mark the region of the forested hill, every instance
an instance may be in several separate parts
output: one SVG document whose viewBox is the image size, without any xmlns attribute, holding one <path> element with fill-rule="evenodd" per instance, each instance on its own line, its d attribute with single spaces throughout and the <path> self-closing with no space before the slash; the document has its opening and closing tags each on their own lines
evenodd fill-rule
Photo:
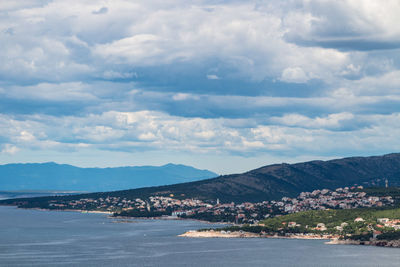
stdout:
<svg viewBox="0 0 400 267">
<path fill-rule="evenodd" d="M 315 161 L 293 164 L 276 164 L 263 167 L 241 174 L 228 175 L 200 181 L 166 186 L 153 187 L 97 194 L 90 197 L 118 196 L 130 198 L 143 197 L 154 195 L 172 195 L 184 198 L 197 198 L 205 200 L 214 200 L 218 198 L 223 202 L 256 202 L 267 200 L 279 199 L 284 196 L 297 196 L 300 192 L 326 188 L 331 189 L 357 184 L 367 186 L 384 185 L 384 180 L 388 179 L 390 186 L 400 186 L 400 154 L 389 154 L 384 156 L 362 157 L 355 157 L 325 161 Z M 79 198 L 79 196 L 71 196 L 68 198 Z"/>
<path fill-rule="evenodd" d="M 133 166 L 109 168 L 80 168 L 73 165 L 50 163 L 43 163 L 11 164 L 0 165 L 0 190 L 9 191 L 25 190 L 23 191 L 36 190 L 81 191 L 89 191 L 93 192 L 118 190 L 152 186 L 164 185 L 195 181 L 218 176 L 218 175 L 207 170 L 201 170 L 188 166 L 183 165 L 169 164 L 161 166 Z"/>
<path fill-rule="evenodd" d="M 387 178 L 390 186 L 400 186 L 400 153 L 381 156 L 365 157 L 355 157 L 325 161 L 315 161 L 293 164 L 276 164 L 263 167 L 241 174 L 228 175 L 202 181 L 168 186 L 165 187 L 145 189 L 145 191 L 152 192 L 168 192 L 178 195 L 182 194 L 205 199 L 212 199 L 219 198 L 222 202 L 239 201 L 245 201 L 256 202 L 266 200 L 279 199 L 284 196 L 296 196 L 301 192 L 324 188 L 335 189 L 339 187 L 350 186 L 356 184 L 366 186 L 378 185 L 383 186 Z"/>
</svg>

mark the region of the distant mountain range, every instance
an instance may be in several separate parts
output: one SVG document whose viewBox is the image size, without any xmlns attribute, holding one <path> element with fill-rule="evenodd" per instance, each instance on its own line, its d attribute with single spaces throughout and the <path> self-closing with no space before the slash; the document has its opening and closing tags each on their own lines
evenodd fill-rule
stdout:
<svg viewBox="0 0 400 267">
<path fill-rule="evenodd" d="M 88 192 L 109 191 L 154 186 L 173 184 L 200 180 L 218 176 L 217 174 L 207 170 L 200 170 L 189 166 L 170 164 L 158 167 L 154 166 L 123 167 L 111 168 L 81 168 L 69 165 L 50 162 L 47 163 L 10 164 L 0 165 L 0 190 L 4 191 L 29 190 L 90 191 Z"/>
<path fill-rule="evenodd" d="M 164 186 L 141 188 L 128 190 L 59 197 L 71 200 L 85 197 L 96 198 L 110 196 L 117 196 L 133 199 L 137 197 L 144 198 L 155 195 L 168 196 L 172 194 L 178 198 L 195 198 L 215 201 L 218 197 L 221 202 L 258 202 L 266 200 L 276 200 L 285 196 L 290 197 L 297 196 L 300 192 L 326 188 L 331 189 L 353 185 L 374 186 L 384 186 L 386 178 L 390 186 L 400 186 L 400 154 L 389 154 L 384 156 L 362 157 L 355 157 L 325 161 L 315 161 L 293 164 L 276 164 L 263 167 L 241 174 L 227 175 L 205 180 Z M 32 206 L 40 206 L 43 202 L 48 201 L 52 198 L 45 198 L 41 200 L 32 200 Z"/>
<path fill-rule="evenodd" d="M 0 191 L 0 200 L 6 199 L 25 198 L 39 197 L 46 196 L 61 196 L 66 195 L 81 194 L 84 192 L 80 191 L 76 191 L 78 192 L 72 191 L 32 191 L 28 190 L 30 191 Z"/>
</svg>

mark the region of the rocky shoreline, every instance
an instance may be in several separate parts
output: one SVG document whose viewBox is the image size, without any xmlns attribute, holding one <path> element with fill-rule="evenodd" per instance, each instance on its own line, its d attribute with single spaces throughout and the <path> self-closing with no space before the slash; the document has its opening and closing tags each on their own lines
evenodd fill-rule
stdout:
<svg viewBox="0 0 400 267">
<path fill-rule="evenodd" d="M 290 239 L 303 239 L 324 240 L 328 240 L 336 237 L 329 235 L 323 235 L 303 234 L 299 234 L 287 236 L 269 235 L 240 231 L 232 231 L 234 232 L 226 231 L 218 231 L 212 230 L 200 231 L 192 230 L 179 235 L 180 237 L 201 238 L 267 238 Z"/>
<path fill-rule="evenodd" d="M 345 240 L 333 239 L 325 243 L 327 244 L 334 245 L 361 245 L 374 246 L 387 247 L 400 248 L 400 240 L 375 240 L 365 241 L 349 240 Z"/>
<path fill-rule="evenodd" d="M 211 230 L 205 231 L 200 231 L 192 230 L 179 235 L 180 237 L 201 238 L 256 238 L 260 237 L 259 234 L 252 233 L 246 232 L 232 232 L 228 233 L 223 231 L 215 231 Z"/>
<path fill-rule="evenodd" d="M 287 236 L 269 235 L 253 233 L 241 231 L 240 232 L 236 231 L 231 232 L 229 231 L 218 231 L 212 230 L 200 231 L 192 230 L 179 235 L 180 237 L 199 238 L 266 238 L 289 239 L 297 239 L 320 240 L 330 240 L 324 243 L 326 244 L 333 245 L 364 245 L 386 247 L 400 248 L 400 240 L 373 240 L 369 241 L 345 240 L 341 240 L 338 236 L 326 235 L 300 234 L 295 234 Z"/>
</svg>

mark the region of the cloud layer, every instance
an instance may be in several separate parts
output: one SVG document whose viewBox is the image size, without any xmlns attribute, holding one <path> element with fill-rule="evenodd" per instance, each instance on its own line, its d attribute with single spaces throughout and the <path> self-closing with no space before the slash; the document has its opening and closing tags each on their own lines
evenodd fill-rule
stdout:
<svg viewBox="0 0 400 267">
<path fill-rule="evenodd" d="M 71 152 L 98 151 L 105 154 L 103 160 L 97 158 L 92 165 L 107 165 L 107 153 L 115 151 L 126 153 L 169 153 L 172 161 L 177 154 L 208 155 L 227 162 L 232 157 L 265 157 L 291 160 L 305 155 L 314 158 L 394 152 L 400 150 L 399 132 L 400 96 L 400 39 L 399 20 L 400 6 L 399 1 L 290 1 L 158 1 L 4 1 L 0 5 L 0 102 L 0 158 L 3 162 L 24 160 L 33 151 L 48 151 L 48 160 L 55 154 L 64 154 L 67 163 Z M 239 169 L 217 169 L 213 169 L 220 172 L 233 172 Z M 256 167 L 246 164 L 242 169 Z"/>
</svg>

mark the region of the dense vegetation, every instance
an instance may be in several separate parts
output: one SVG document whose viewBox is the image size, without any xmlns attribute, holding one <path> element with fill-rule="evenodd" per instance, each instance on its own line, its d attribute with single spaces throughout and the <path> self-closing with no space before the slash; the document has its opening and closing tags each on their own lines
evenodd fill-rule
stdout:
<svg viewBox="0 0 400 267">
<path fill-rule="evenodd" d="M 366 224 L 376 224 L 378 218 L 400 219 L 400 208 L 393 209 L 389 208 L 375 209 L 365 208 L 367 209 L 343 209 L 310 211 L 300 212 L 283 216 L 267 219 L 261 222 L 264 225 L 273 229 L 277 229 L 282 228 L 283 223 L 295 222 L 304 227 L 308 226 L 309 228 L 316 227 L 318 223 L 324 223 L 327 228 L 331 229 L 345 222 L 349 224 L 350 232 L 352 226 L 357 226 L 354 220 L 359 217 L 364 219 Z"/>
<path fill-rule="evenodd" d="M 114 217 L 136 217 L 141 218 L 139 217 L 146 218 L 159 217 L 172 214 L 171 213 L 171 211 L 157 212 L 159 211 L 147 211 L 131 210 L 127 210 L 129 211 L 124 211 L 118 212 L 113 214 Z"/>
<path fill-rule="evenodd" d="M 377 236 L 377 239 L 382 240 L 399 240 L 400 238 L 400 231 L 398 230 L 396 231 L 389 231 L 381 234 Z"/>
<path fill-rule="evenodd" d="M 198 213 L 188 216 L 184 214 L 180 216 L 180 218 L 185 219 L 192 219 L 205 221 L 212 222 L 234 222 L 235 220 L 235 216 L 230 214 L 221 214 L 217 215 L 210 213 Z"/>
<path fill-rule="evenodd" d="M 233 226 L 222 228 L 220 230 L 231 231 L 242 231 L 258 233 L 264 232 L 270 234 L 284 235 L 290 233 L 338 234 L 348 238 L 363 241 L 369 240 L 373 235 L 373 229 L 377 229 L 377 218 L 400 219 L 400 208 L 384 208 L 380 209 L 372 208 L 366 209 L 335 210 L 313 211 L 307 211 L 266 219 L 256 226 L 247 225 L 243 226 Z M 383 233 L 378 235 L 378 239 L 391 240 L 400 239 L 400 231 L 396 231 L 392 228 L 382 228 Z M 323 223 L 326 228 L 325 230 L 317 229 L 317 225 Z M 296 223 L 297 226 L 290 227 L 289 223 Z M 356 218 L 362 218 L 364 221 L 355 221 Z M 342 226 L 343 229 L 339 231 L 336 227 Z"/>
<path fill-rule="evenodd" d="M 374 196 L 379 197 L 388 196 L 388 195 L 392 197 L 395 202 L 396 203 L 400 203 L 400 187 L 387 187 L 389 188 L 381 187 L 368 187 L 370 188 L 357 189 L 357 188 L 351 191 L 360 192 L 364 192 L 368 195 L 366 196 Z"/>
</svg>

